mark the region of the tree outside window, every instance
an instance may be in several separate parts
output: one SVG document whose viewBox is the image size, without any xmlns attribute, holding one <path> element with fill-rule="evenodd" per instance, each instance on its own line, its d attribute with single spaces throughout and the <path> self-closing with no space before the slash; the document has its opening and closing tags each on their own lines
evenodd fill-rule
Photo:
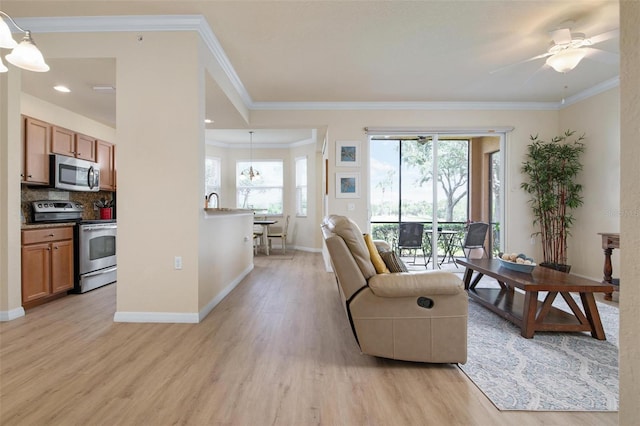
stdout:
<svg viewBox="0 0 640 426">
<path fill-rule="evenodd" d="M 276 215 L 283 215 L 283 160 L 264 160 L 262 161 L 238 161 L 236 164 L 236 194 L 237 200 L 236 204 L 238 208 L 251 209 L 261 214 Z M 252 167 L 257 176 L 252 179 L 241 172 Z"/>
</svg>

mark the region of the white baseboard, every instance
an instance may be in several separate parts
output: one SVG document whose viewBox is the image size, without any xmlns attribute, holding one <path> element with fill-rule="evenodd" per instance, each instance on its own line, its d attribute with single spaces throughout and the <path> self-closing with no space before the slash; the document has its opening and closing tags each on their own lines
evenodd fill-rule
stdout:
<svg viewBox="0 0 640 426">
<path fill-rule="evenodd" d="M 253 269 L 253 263 L 251 263 L 248 268 L 244 271 L 229 284 L 215 297 L 198 313 L 151 312 L 116 312 L 114 315 L 114 322 L 145 323 L 198 323 L 208 315 L 215 306 L 221 302 Z"/>
<path fill-rule="evenodd" d="M 145 323 L 199 323 L 198 313 L 183 313 L 161 312 L 116 312 L 114 315 L 114 322 Z"/>
<path fill-rule="evenodd" d="M 9 321 L 25 316 L 25 311 L 23 307 L 19 307 L 8 311 L 0 311 L 0 322 L 4 322 Z"/>
<path fill-rule="evenodd" d="M 322 250 L 321 248 L 317 248 L 298 246 L 292 246 L 293 249 L 307 252 L 318 253 L 322 252 Z M 287 249 L 291 248 L 289 247 L 291 246 L 287 246 Z"/>
<path fill-rule="evenodd" d="M 205 318 L 231 291 L 255 268 L 252 262 L 247 269 L 246 269 L 228 285 L 201 310 L 199 314 L 199 321 Z"/>
</svg>

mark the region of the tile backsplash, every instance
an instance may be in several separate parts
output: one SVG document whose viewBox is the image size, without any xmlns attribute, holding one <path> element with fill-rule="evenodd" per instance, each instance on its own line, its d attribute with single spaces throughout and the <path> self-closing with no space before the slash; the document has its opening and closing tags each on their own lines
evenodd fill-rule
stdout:
<svg viewBox="0 0 640 426">
<path fill-rule="evenodd" d="M 43 188 L 23 186 L 21 192 L 21 210 L 26 223 L 32 222 L 32 209 L 31 202 L 38 200 L 67 200 L 80 203 L 84 206 L 82 220 L 90 220 L 99 219 L 99 211 L 94 210 L 94 202 L 103 198 L 106 200 L 113 200 L 115 193 L 110 191 L 88 192 L 79 192 L 63 191 L 50 188 Z"/>
</svg>

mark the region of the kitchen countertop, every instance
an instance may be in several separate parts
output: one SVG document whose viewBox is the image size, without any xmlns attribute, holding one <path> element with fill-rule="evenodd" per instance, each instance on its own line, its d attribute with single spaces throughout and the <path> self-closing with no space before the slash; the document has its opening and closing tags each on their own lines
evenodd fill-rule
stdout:
<svg viewBox="0 0 640 426">
<path fill-rule="evenodd" d="M 76 222 L 61 222 L 59 223 L 28 223 L 22 224 L 21 229 L 22 230 L 36 229 L 49 228 L 60 227 L 71 226 L 75 226 Z"/>
<path fill-rule="evenodd" d="M 253 214 L 253 210 L 249 209 L 227 208 L 203 208 L 207 216 L 225 216 L 245 214 Z"/>
</svg>

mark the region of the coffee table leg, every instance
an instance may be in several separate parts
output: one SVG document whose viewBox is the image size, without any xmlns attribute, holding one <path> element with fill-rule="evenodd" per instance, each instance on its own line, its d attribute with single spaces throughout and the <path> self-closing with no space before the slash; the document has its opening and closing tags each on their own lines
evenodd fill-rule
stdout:
<svg viewBox="0 0 640 426">
<path fill-rule="evenodd" d="M 605 333 L 601 321 L 593 293 L 580 293 L 580 295 L 587 320 L 588 320 L 591 326 L 591 336 L 600 340 L 606 340 Z"/>
<path fill-rule="evenodd" d="M 525 294 L 525 300 L 523 308 L 524 309 L 521 330 L 521 336 L 528 338 L 533 338 L 535 331 L 535 321 L 538 303 L 538 292 L 534 291 L 526 291 Z"/>
</svg>

